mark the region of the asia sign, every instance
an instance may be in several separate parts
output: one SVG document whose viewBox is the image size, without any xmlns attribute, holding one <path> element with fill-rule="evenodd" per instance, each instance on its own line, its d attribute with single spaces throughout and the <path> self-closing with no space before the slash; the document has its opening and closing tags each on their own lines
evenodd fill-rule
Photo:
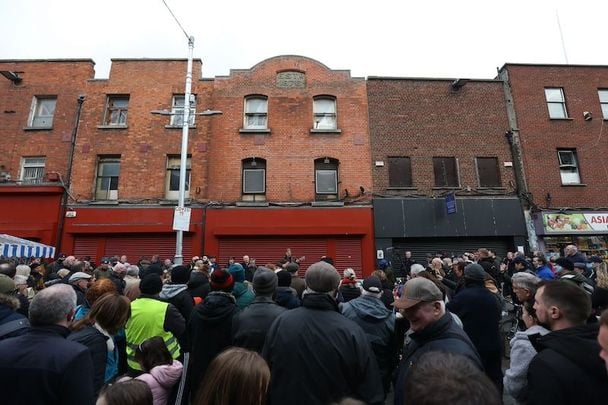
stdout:
<svg viewBox="0 0 608 405">
<path fill-rule="evenodd" d="M 608 233 L 608 212 L 586 212 L 581 213 L 564 214 L 560 213 L 543 213 L 543 224 L 546 233 L 567 233 L 571 234 L 580 233 Z"/>
</svg>

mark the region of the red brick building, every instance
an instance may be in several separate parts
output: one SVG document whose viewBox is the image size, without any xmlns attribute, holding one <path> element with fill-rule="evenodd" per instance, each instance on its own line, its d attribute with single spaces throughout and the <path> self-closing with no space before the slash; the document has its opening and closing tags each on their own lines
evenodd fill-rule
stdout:
<svg viewBox="0 0 608 405">
<path fill-rule="evenodd" d="M 500 71 L 500 76 L 506 83 L 507 98 L 512 100 L 510 107 L 511 131 L 519 141 L 523 162 L 523 170 L 539 247 L 544 250 L 559 252 L 566 244 L 575 243 L 586 253 L 608 256 L 608 164 L 605 157 L 608 153 L 608 144 L 605 125 L 608 118 L 608 66 L 602 66 L 505 64 Z"/>
<path fill-rule="evenodd" d="M 427 255 L 442 251 L 448 254 L 460 254 L 483 247 L 491 248 L 500 255 L 516 247 L 525 245 L 526 231 L 516 187 L 511 150 L 504 133 L 509 128 L 502 81 L 496 80 L 471 80 L 370 77 L 368 81 L 369 119 L 372 152 L 374 187 L 374 214 L 376 245 L 397 262 L 405 250 L 410 250 L 417 261 L 423 263 Z"/>
<path fill-rule="evenodd" d="M 94 62 L 88 59 L 78 60 L 44 60 L 0 61 L 0 114 L 0 137 L 2 143 L 0 159 L 0 232 L 55 246 L 62 231 L 62 199 L 64 192 L 62 185 L 68 182 L 72 138 L 77 126 L 77 117 L 80 105 L 79 98 L 83 93 L 85 81 L 94 75 Z"/>
</svg>

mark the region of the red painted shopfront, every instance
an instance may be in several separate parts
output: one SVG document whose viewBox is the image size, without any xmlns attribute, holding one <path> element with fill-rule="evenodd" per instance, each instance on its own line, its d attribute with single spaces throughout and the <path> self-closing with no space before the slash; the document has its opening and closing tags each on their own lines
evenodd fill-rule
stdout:
<svg viewBox="0 0 608 405">
<path fill-rule="evenodd" d="M 61 208 L 61 199 L 63 195 L 63 188 L 58 186 L 12 185 L 0 185 L 0 232 L 49 245 L 55 246 L 56 242 Z"/>
<path fill-rule="evenodd" d="M 359 277 L 368 276 L 375 268 L 375 264 L 373 227 L 371 207 L 341 207 L 331 208 L 309 207 L 287 208 L 277 207 L 255 208 L 229 207 L 227 208 L 208 208 L 206 213 L 205 234 L 205 254 L 215 254 L 222 265 L 226 264 L 231 256 L 240 262 L 244 254 L 256 259 L 256 265 L 263 265 L 267 263 L 276 263 L 284 256 L 286 249 L 290 248 L 294 257 L 306 256 L 301 270 L 302 274 L 309 265 L 319 260 L 321 256 L 333 257 L 336 268 L 341 272 L 348 267 L 355 269 Z"/>
<path fill-rule="evenodd" d="M 77 257 L 91 256 L 92 260 L 98 263 L 101 258 L 119 255 L 127 255 L 129 262 L 135 263 L 142 257 L 150 259 L 152 255 L 159 255 L 161 259 L 173 258 L 175 254 L 175 240 L 176 234 L 172 228 L 174 207 L 159 208 L 155 207 L 84 207 L 71 207 L 68 211 L 76 215 L 66 220 L 62 251 L 72 253 Z M 192 208 L 190 231 L 184 234 L 183 254 L 185 263 L 194 255 L 200 255 L 202 251 L 203 224 L 204 208 Z"/>
</svg>

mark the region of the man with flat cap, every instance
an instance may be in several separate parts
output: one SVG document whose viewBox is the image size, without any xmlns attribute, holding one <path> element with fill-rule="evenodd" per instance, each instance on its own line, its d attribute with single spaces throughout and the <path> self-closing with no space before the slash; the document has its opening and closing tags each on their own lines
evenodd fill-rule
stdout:
<svg viewBox="0 0 608 405">
<path fill-rule="evenodd" d="M 268 333 L 262 354 L 269 364 L 271 371 L 271 385 L 269 389 L 269 404 L 325 404 L 337 402 L 346 397 L 358 399 L 367 404 L 383 404 L 384 394 L 377 363 L 366 336 L 361 327 L 340 313 L 336 299 L 340 276 L 334 266 L 326 262 L 319 262 L 311 265 L 305 273 L 306 289 L 303 294 L 302 306 L 285 312 L 274 321 Z"/>
<path fill-rule="evenodd" d="M 460 354 L 472 361 L 479 369 L 483 370 L 479 356 L 473 344 L 465 332 L 454 320 L 453 316 L 446 310 L 441 291 L 433 281 L 422 277 L 411 278 L 405 285 L 401 297 L 393 304 L 410 323 L 410 328 L 403 352 L 403 356 L 396 374 L 394 404 L 399 405 L 404 404 L 404 392 L 405 382 L 412 367 L 425 352 L 437 351 Z"/>
</svg>

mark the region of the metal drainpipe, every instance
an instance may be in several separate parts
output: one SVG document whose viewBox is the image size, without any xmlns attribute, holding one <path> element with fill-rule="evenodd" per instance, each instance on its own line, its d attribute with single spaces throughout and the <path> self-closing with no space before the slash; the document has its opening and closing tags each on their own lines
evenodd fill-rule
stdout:
<svg viewBox="0 0 608 405">
<path fill-rule="evenodd" d="M 77 133 L 78 132 L 81 113 L 83 104 L 86 98 L 84 95 L 80 95 L 77 100 L 78 104 L 75 123 L 72 131 L 70 148 L 68 158 L 68 164 L 65 182 L 62 182 L 64 190 L 62 198 L 60 213 L 60 217 L 56 240 L 57 240 L 55 252 L 57 256 L 61 252 L 63 233 L 65 222 L 65 217 L 67 209 L 68 193 L 71 186 L 71 179 Z"/>
</svg>

